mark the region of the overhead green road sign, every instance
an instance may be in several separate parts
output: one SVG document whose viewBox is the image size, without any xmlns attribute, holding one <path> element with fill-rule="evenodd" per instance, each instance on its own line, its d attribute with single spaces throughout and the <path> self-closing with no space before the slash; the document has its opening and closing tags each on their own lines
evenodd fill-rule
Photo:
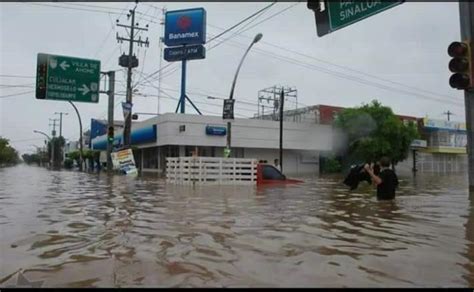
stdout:
<svg viewBox="0 0 474 292">
<path fill-rule="evenodd" d="M 359 1 L 335 1 L 331 0 L 321 1 L 316 1 L 308 0 L 308 8 L 312 9 L 315 13 L 318 37 L 329 33 L 347 26 L 366 18 L 383 11 L 400 4 L 405 1 L 379 1 L 375 0 Z"/>
<path fill-rule="evenodd" d="M 82 102 L 88 102 L 97 103 L 99 100 L 100 63 L 101 61 L 71 57 L 45 54 L 39 53 L 37 57 L 36 95 L 36 99 L 58 100 Z"/>
</svg>

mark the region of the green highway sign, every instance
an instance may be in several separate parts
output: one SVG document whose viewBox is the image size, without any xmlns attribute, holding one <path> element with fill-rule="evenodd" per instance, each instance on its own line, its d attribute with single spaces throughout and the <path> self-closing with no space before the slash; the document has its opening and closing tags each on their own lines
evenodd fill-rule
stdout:
<svg viewBox="0 0 474 292">
<path fill-rule="evenodd" d="M 375 0 L 359 1 L 332 1 L 316 1 L 308 0 L 308 8 L 314 10 L 316 19 L 317 33 L 319 37 L 347 26 L 366 18 L 400 4 L 405 1 L 380 1 Z"/>
<path fill-rule="evenodd" d="M 78 58 L 65 56 L 53 55 L 39 53 L 37 57 L 36 94 L 36 99 L 58 100 L 82 102 L 88 102 L 97 103 L 99 99 L 100 61 L 96 60 Z"/>
</svg>

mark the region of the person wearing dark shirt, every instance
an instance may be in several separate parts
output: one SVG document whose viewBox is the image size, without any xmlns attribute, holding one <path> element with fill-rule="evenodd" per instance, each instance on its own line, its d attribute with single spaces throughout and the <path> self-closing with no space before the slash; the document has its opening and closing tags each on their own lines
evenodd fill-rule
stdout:
<svg viewBox="0 0 474 292">
<path fill-rule="evenodd" d="M 391 200 L 395 198 L 395 191 L 398 185 L 398 180 L 397 176 L 394 171 L 389 168 L 390 164 L 390 159 L 387 157 L 382 157 L 380 160 L 380 174 L 376 175 L 370 165 L 366 164 L 364 168 L 370 176 L 373 182 L 377 187 L 377 200 Z"/>
</svg>

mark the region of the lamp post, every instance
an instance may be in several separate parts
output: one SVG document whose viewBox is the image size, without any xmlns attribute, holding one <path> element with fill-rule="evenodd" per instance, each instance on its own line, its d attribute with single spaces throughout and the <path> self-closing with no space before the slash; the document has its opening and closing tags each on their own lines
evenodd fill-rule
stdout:
<svg viewBox="0 0 474 292">
<path fill-rule="evenodd" d="M 261 40 L 264 34 L 258 33 L 254 38 L 252 42 L 247 49 L 242 58 L 239 64 L 234 77 L 230 93 L 229 100 L 233 100 L 234 91 L 238 75 L 241 67 L 245 58 L 254 44 Z M 226 150 L 227 148 L 226 155 L 227 157 L 230 156 L 231 138 L 231 123 L 229 120 L 227 123 L 227 145 Z"/>
<path fill-rule="evenodd" d="M 52 157 L 50 162 L 53 167 L 54 165 L 54 147 L 53 142 L 50 137 L 50 136 L 45 133 L 41 131 L 34 130 L 33 132 L 35 133 L 45 135 L 43 136 L 47 137 L 47 138 L 50 143 L 51 147 L 51 155 Z"/>
</svg>

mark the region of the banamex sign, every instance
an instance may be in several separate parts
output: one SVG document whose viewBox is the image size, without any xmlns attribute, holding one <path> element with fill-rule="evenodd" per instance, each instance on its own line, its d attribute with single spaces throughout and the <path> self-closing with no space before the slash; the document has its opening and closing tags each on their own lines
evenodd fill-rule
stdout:
<svg viewBox="0 0 474 292">
<path fill-rule="evenodd" d="M 166 12 L 165 19 L 165 34 L 164 41 L 165 45 L 172 47 L 173 46 L 200 44 L 205 44 L 206 40 L 206 11 L 202 8 L 192 8 L 194 9 L 189 9 L 170 11 Z"/>
</svg>

